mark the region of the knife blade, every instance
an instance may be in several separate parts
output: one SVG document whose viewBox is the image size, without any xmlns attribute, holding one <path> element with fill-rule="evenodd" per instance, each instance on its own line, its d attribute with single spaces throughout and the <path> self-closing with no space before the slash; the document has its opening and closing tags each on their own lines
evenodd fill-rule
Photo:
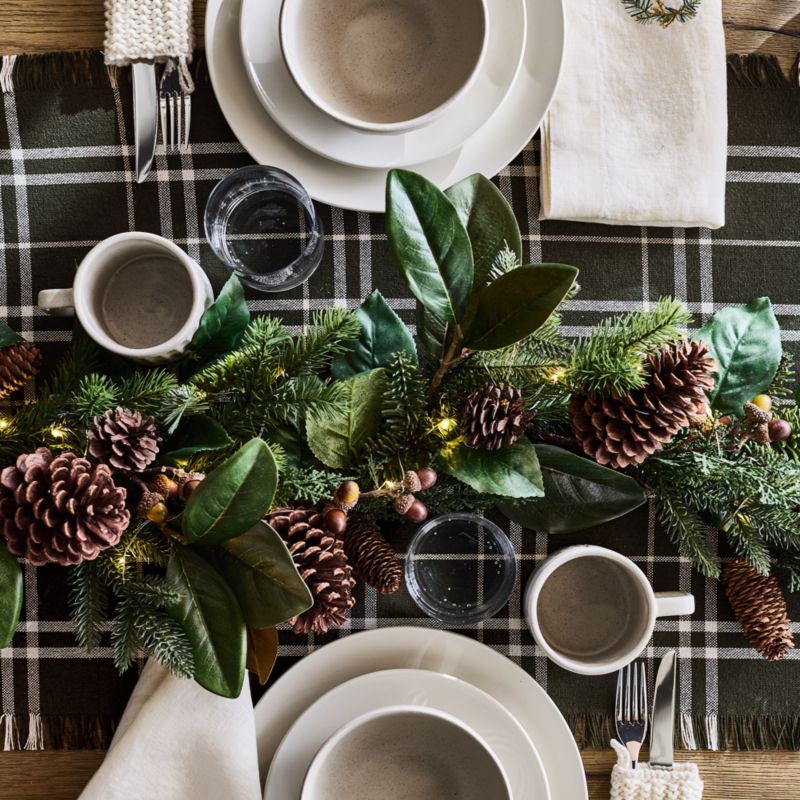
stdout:
<svg viewBox="0 0 800 800">
<path fill-rule="evenodd" d="M 157 137 L 158 101 L 155 64 L 146 63 L 133 63 L 132 68 L 133 84 L 135 163 L 137 183 L 142 183 L 147 177 L 151 169 L 155 153 Z"/>
<path fill-rule="evenodd" d="M 676 674 L 676 651 L 670 650 L 662 657 L 657 672 L 655 684 L 651 730 L 649 760 L 651 765 L 671 768 L 673 764 L 673 745 L 675 706 Z"/>
</svg>

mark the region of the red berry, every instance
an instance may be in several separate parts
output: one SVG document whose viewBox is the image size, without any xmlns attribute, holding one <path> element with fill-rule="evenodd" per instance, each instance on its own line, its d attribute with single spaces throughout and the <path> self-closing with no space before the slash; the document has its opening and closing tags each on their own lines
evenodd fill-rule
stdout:
<svg viewBox="0 0 800 800">
<path fill-rule="evenodd" d="M 201 481 L 200 479 L 192 479 L 187 481 L 181 486 L 180 491 L 180 496 L 185 502 L 189 498 L 196 488 L 200 485 Z"/>
<path fill-rule="evenodd" d="M 770 441 L 782 441 L 788 439 L 792 434 L 792 427 L 790 423 L 781 419 L 773 419 L 768 424 L 768 429 Z"/>
<path fill-rule="evenodd" d="M 344 533 L 347 525 L 347 515 L 342 509 L 332 508 L 326 511 L 324 515 L 324 522 L 325 526 L 330 533 L 337 535 Z"/>
<path fill-rule="evenodd" d="M 438 474 L 432 467 L 425 467 L 416 471 L 423 491 L 432 487 L 438 482 Z"/>
<path fill-rule="evenodd" d="M 411 521 L 419 523 L 424 522 L 428 516 L 428 509 L 420 500 L 415 499 L 408 510 L 406 512 L 404 516 Z"/>
</svg>

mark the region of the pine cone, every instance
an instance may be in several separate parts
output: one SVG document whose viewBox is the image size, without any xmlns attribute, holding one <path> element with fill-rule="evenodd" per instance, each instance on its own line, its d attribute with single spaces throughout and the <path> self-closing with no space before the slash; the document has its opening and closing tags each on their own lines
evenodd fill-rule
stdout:
<svg viewBox="0 0 800 800">
<path fill-rule="evenodd" d="M 696 417 L 704 413 L 707 401 L 705 392 L 713 388 L 715 363 L 708 355 L 707 345 L 699 341 L 683 340 L 667 346 L 646 360 L 650 378 L 642 388 L 630 391 L 624 396 L 599 397 L 593 394 L 576 394 L 570 399 L 569 410 L 573 432 L 585 452 L 599 463 L 616 468 L 623 468 L 641 463 L 671 440 L 680 430 L 689 426 Z"/>
<path fill-rule="evenodd" d="M 15 466 L 6 467 L 0 474 L 3 497 L 0 501 L 0 516 L 9 551 L 14 555 L 23 556 L 33 565 L 41 566 L 49 562 L 69 565 L 96 558 L 101 551 L 116 545 L 129 524 L 130 514 L 125 506 L 126 489 L 115 486 L 109 467 L 103 464 L 95 465 L 71 452 L 63 453 L 56 458 L 48 448 L 38 448 L 35 453 L 19 455 Z"/>
<path fill-rule="evenodd" d="M 373 523 L 363 516 L 350 516 L 344 542 L 344 550 L 356 576 L 382 594 L 391 594 L 397 591 L 403 582 L 403 568 L 392 547 Z"/>
<path fill-rule="evenodd" d="M 494 450 L 515 443 L 524 432 L 526 425 L 525 413 L 520 390 L 502 383 L 497 384 L 487 383 L 482 388 L 472 393 L 467 399 L 464 412 L 464 443 L 471 447 L 483 447 L 488 450 Z"/>
<path fill-rule="evenodd" d="M 341 541 L 325 530 L 322 515 L 314 509 L 296 508 L 277 510 L 268 515 L 266 520 L 284 539 L 299 571 L 311 592 L 315 604 L 308 610 L 290 621 L 296 634 L 326 634 L 330 629 L 344 625 L 356 600 L 350 595 L 355 582 Z"/>
<path fill-rule="evenodd" d="M 140 472 L 152 463 L 159 450 L 159 441 L 153 416 L 145 421 L 140 412 L 119 407 L 108 411 L 101 417 L 95 417 L 87 433 L 90 454 L 99 461 L 121 471 Z"/>
<path fill-rule="evenodd" d="M 24 340 L 0 349 L 0 398 L 4 398 L 21 388 L 34 376 L 39 372 L 42 362 L 41 352 L 35 344 Z"/>
<path fill-rule="evenodd" d="M 751 646 L 768 661 L 782 660 L 794 646 L 794 642 L 786 602 L 775 575 L 761 576 L 745 561 L 735 560 L 724 565 L 722 577 L 725 593 L 742 628 Z"/>
</svg>

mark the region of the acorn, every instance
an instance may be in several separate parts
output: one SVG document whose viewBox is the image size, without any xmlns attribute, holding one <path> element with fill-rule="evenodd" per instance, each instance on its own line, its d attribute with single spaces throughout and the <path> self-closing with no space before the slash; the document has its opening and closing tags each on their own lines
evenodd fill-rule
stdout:
<svg viewBox="0 0 800 800">
<path fill-rule="evenodd" d="M 349 511 L 357 505 L 360 495 L 360 488 L 357 482 L 351 480 L 347 480 L 342 483 L 335 492 L 334 498 L 334 502 L 337 507 L 345 511 Z"/>
<path fill-rule="evenodd" d="M 411 493 L 419 491 L 422 487 L 420 479 L 416 471 L 409 470 L 404 473 L 402 485 L 403 489 Z"/>
<path fill-rule="evenodd" d="M 324 526 L 329 532 L 335 535 L 339 535 L 343 534 L 347 526 L 347 515 L 342 509 L 331 507 L 323 514 Z"/>
<path fill-rule="evenodd" d="M 788 421 L 781 419 L 773 419 L 768 424 L 768 428 L 769 438 L 771 442 L 783 441 L 789 438 L 792 434 L 792 426 Z"/>
<path fill-rule="evenodd" d="M 206 476 L 202 473 L 198 473 L 188 473 L 183 476 L 180 483 L 179 492 L 180 499 L 185 502 L 199 485 Z"/>
<path fill-rule="evenodd" d="M 152 479 L 148 485 L 148 489 L 153 492 L 160 494 L 166 500 L 177 497 L 179 492 L 179 488 L 177 483 L 164 473 L 159 473 Z"/>
<path fill-rule="evenodd" d="M 394 510 L 403 517 L 409 510 L 417 499 L 411 494 L 400 494 L 394 498 Z"/>
<path fill-rule="evenodd" d="M 144 492 L 137 505 L 136 510 L 137 515 L 142 518 L 158 524 L 165 522 L 168 516 L 168 510 L 165 503 L 165 498 L 160 494 L 149 490 Z"/>
<path fill-rule="evenodd" d="M 750 402 L 765 412 L 770 412 L 773 404 L 772 399 L 768 394 L 759 394 L 753 398 Z"/>
<path fill-rule="evenodd" d="M 424 467 L 416 471 L 421 485 L 421 490 L 426 490 L 431 488 L 438 482 L 438 473 L 431 467 Z"/>
<path fill-rule="evenodd" d="M 409 521 L 420 523 L 425 521 L 428 516 L 428 509 L 420 500 L 415 499 L 404 515 Z"/>
</svg>

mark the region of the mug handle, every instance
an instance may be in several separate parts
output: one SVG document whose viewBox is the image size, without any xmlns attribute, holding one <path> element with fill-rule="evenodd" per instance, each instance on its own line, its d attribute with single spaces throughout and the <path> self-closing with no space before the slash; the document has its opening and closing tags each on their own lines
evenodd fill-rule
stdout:
<svg viewBox="0 0 800 800">
<path fill-rule="evenodd" d="M 40 309 L 49 314 L 56 316 L 73 316 L 75 312 L 74 303 L 74 293 L 72 288 L 67 289 L 52 289 L 40 291 L 38 295 L 38 305 Z"/>
<path fill-rule="evenodd" d="M 693 614 L 695 610 L 695 599 L 693 595 L 689 593 L 679 592 L 657 592 L 655 595 L 655 603 L 656 617 L 685 616 Z"/>
</svg>

